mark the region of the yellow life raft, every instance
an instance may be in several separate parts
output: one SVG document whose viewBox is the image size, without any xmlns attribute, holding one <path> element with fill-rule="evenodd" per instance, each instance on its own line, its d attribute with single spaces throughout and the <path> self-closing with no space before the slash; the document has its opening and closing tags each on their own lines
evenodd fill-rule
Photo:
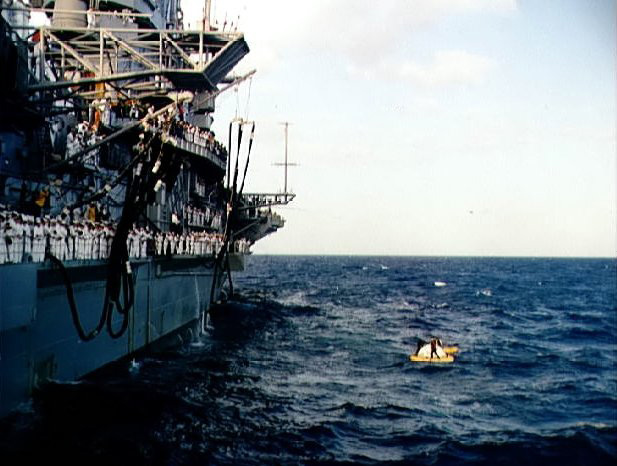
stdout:
<svg viewBox="0 0 617 466">
<path fill-rule="evenodd" d="M 442 358 L 436 357 L 430 358 L 414 355 L 410 355 L 409 357 L 410 361 L 415 362 L 439 363 L 450 363 L 454 362 L 454 358 L 455 357 L 450 354 L 446 355 L 448 356 Z"/>
<path fill-rule="evenodd" d="M 445 353 L 449 355 L 452 355 L 458 353 L 459 349 L 457 346 L 447 346 L 443 347 Z"/>
</svg>

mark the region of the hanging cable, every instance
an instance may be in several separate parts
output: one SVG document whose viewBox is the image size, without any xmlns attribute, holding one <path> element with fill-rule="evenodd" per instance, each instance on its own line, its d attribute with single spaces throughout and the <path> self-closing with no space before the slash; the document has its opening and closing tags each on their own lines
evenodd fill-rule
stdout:
<svg viewBox="0 0 617 466">
<path fill-rule="evenodd" d="M 236 196 L 237 190 L 238 168 L 241 142 L 243 133 L 242 126 L 242 122 L 239 122 L 238 127 L 237 145 L 236 152 L 236 156 L 234 172 L 233 185 L 232 198 Z M 233 206 L 234 199 L 232 199 L 232 204 Z"/>
<path fill-rule="evenodd" d="M 73 288 L 69 275 L 63 263 L 56 257 L 47 251 L 46 256 L 53 264 L 59 268 L 63 278 L 72 318 L 74 326 L 79 336 L 82 341 L 89 341 L 95 338 L 103 328 L 107 319 L 109 303 L 108 294 L 105 295 L 103 307 L 99 321 L 96 327 L 91 331 L 86 333 L 80 319 L 75 300 Z"/>
<path fill-rule="evenodd" d="M 227 188 L 228 190 L 231 186 L 231 161 L 232 147 L 231 148 L 232 141 L 232 137 L 233 123 L 231 120 L 229 124 L 228 143 L 227 166 Z"/>
<path fill-rule="evenodd" d="M 210 303 L 214 302 L 214 295 L 218 279 L 218 272 L 220 268 L 222 272 L 226 266 L 230 290 L 230 294 L 233 294 L 233 286 L 229 256 L 229 246 L 233 233 L 233 227 L 238 210 L 239 194 L 237 187 L 239 168 L 239 160 L 240 150 L 243 134 L 243 121 L 238 121 L 238 129 L 235 166 L 234 167 L 234 177 L 229 196 L 227 217 L 223 237 L 223 244 L 215 259 L 210 297 Z M 242 187 L 243 188 L 251 150 L 254 134 L 255 124 L 253 121 L 247 157 L 247 161 L 245 165 Z M 232 126 L 230 122 L 229 145 L 231 150 L 231 139 L 232 141 L 231 130 Z M 230 149 L 229 154 L 232 153 Z"/>
<path fill-rule="evenodd" d="M 53 264 L 59 267 L 64 280 L 73 322 L 79 336 L 84 341 L 90 341 L 98 335 L 106 324 L 108 333 L 114 339 L 122 337 L 128 328 L 130 311 L 135 301 L 134 279 L 130 265 L 127 244 L 128 235 L 135 222 L 148 203 L 148 193 L 152 192 L 159 181 L 164 178 L 171 187 L 175 181 L 182 161 L 182 157 L 169 157 L 162 169 L 153 169 L 154 164 L 165 156 L 163 143 L 159 135 L 151 135 L 144 145 L 139 148 L 139 152 L 132 162 L 139 160 L 144 165 L 132 175 L 129 169 L 130 165 L 126 167 L 123 174 L 128 176 L 123 209 L 114 235 L 108 260 L 106 287 L 103 307 L 97 326 L 90 332 L 86 332 L 81 323 L 74 297 L 73 287 L 65 267 L 59 259 L 48 253 L 47 256 Z M 114 309 L 123 317 L 119 330 L 112 329 Z M 154 157 L 155 149 L 159 149 L 159 155 Z"/>
<path fill-rule="evenodd" d="M 249 118 L 249 107 L 251 94 L 252 78 L 249 79 L 248 87 L 248 91 L 246 104 L 245 113 L 245 120 L 248 120 Z"/>
<path fill-rule="evenodd" d="M 231 141 L 233 129 L 233 121 L 229 121 L 229 134 L 227 138 L 227 189 L 231 188 Z"/>
<path fill-rule="evenodd" d="M 238 87 L 235 87 L 234 90 L 235 95 L 236 99 L 235 118 L 236 119 L 238 119 L 239 107 L 239 98 Z"/>
<path fill-rule="evenodd" d="M 246 162 L 245 164 L 242 182 L 239 192 L 238 197 L 241 198 L 244 187 L 247 174 L 248 166 L 249 164 L 251 151 L 253 143 L 255 130 L 255 122 L 253 122 L 252 125 L 250 136 Z"/>
</svg>

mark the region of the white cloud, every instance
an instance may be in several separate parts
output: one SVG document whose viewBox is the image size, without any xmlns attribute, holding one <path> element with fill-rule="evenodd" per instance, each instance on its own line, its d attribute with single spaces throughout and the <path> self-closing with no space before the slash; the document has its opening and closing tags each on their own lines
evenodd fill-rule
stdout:
<svg viewBox="0 0 617 466">
<path fill-rule="evenodd" d="M 517 8 L 514 0 L 383 0 L 377 3 L 371 0 L 341 0 L 335 1 L 320 0 L 312 2 L 312 9 L 305 10 L 296 18 L 300 21 L 295 30 L 301 40 L 307 44 L 327 50 L 337 50 L 343 53 L 355 64 L 367 66 L 379 61 L 382 57 L 396 49 L 397 44 L 408 40 L 411 35 L 422 28 L 436 23 L 449 16 L 480 12 L 501 13 L 511 13 Z"/>
<path fill-rule="evenodd" d="M 370 0 L 316 0 L 300 3 L 287 0 L 227 0 L 223 2 L 213 1 L 213 12 L 220 27 L 227 18 L 227 23 L 239 21 L 239 27 L 256 50 L 260 50 L 260 57 L 255 54 L 249 60 L 260 69 L 272 66 L 278 58 L 285 54 L 309 49 L 317 53 L 336 52 L 344 55 L 351 66 L 364 68 L 378 65 L 391 54 L 396 52 L 396 46 L 421 28 L 437 23 L 448 16 L 479 13 L 508 14 L 516 11 L 516 0 L 384 0 L 377 2 Z M 204 2 L 198 0 L 182 0 L 191 17 L 200 17 Z"/>
<path fill-rule="evenodd" d="M 460 50 L 453 50 L 449 51 L 440 51 L 436 52 L 431 63 L 424 64 L 412 61 L 408 61 L 398 65 L 398 76 L 419 85 L 430 86 L 446 84 L 479 84 L 483 82 L 490 71 L 494 66 L 494 63 L 489 59 L 485 57 Z"/>
<path fill-rule="evenodd" d="M 487 57 L 461 50 L 446 50 L 444 51 L 436 51 L 430 62 L 423 62 L 408 60 L 401 62 L 390 60 L 379 63 L 372 67 L 362 67 L 351 64 L 347 66 L 347 72 L 352 76 L 367 79 L 396 79 L 409 82 L 415 85 L 429 87 L 444 85 L 465 85 L 469 84 L 476 85 L 484 82 L 491 70 L 495 67 L 495 63 Z"/>
</svg>

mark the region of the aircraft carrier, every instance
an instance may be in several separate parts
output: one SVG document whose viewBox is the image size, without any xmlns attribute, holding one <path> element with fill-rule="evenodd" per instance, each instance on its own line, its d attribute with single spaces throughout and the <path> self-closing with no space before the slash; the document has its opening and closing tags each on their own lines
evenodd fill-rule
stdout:
<svg viewBox="0 0 617 466">
<path fill-rule="evenodd" d="M 244 193 L 255 129 L 254 121 L 231 120 L 227 141 L 220 141 L 211 129 L 218 95 L 253 77 L 253 71 L 239 76 L 233 69 L 250 50 L 242 33 L 210 25 L 209 2 L 205 2 L 203 19 L 187 29 L 178 0 L 1 0 L 0 29 L 0 417 L 29 400 L 34 390 L 49 381 L 75 381 L 107 364 L 170 339 L 181 342 L 197 336 L 211 306 L 233 291 L 231 273 L 241 269 L 253 243 L 282 227 L 285 221 L 271 209 L 295 198 L 286 188 L 280 193 Z"/>
</svg>

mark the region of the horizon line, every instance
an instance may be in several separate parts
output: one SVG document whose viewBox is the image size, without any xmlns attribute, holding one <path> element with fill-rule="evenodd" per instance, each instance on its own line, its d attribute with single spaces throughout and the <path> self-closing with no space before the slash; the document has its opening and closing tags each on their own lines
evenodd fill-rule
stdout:
<svg viewBox="0 0 617 466">
<path fill-rule="evenodd" d="M 250 256 L 287 256 L 310 257 L 391 257 L 444 258 L 480 258 L 529 259 L 613 259 L 617 260 L 617 255 L 613 256 L 577 256 L 539 255 L 475 255 L 453 254 L 385 254 L 363 253 L 264 253 L 252 252 Z"/>
</svg>

